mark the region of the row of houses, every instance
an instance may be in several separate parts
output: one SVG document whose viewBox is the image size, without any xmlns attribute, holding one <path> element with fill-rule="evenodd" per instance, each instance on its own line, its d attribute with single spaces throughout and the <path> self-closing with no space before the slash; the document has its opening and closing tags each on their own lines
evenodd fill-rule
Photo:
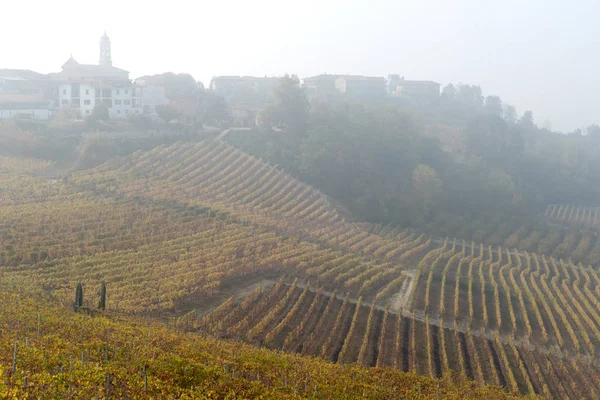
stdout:
<svg viewBox="0 0 600 400">
<path fill-rule="evenodd" d="M 359 75 L 344 75 L 323 74 L 313 77 L 303 78 L 302 85 L 308 97 L 321 97 L 360 101 L 377 101 L 392 97 L 408 99 L 417 104 L 428 104 L 433 102 L 440 96 L 440 84 L 432 81 L 423 81 L 407 80 L 396 74 L 389 75 L 387 79 L 383 77 L 374 77 Z M 223 76 L 212 78 L 210 89 L 225 99 L 234 125 L 241 126 L 251 126 L 255 124 L 257 116 L 260 111 L 268 101 L 279 81 L 277 77 Z"/>
<path fill-rule="evenodd" d="M 38 120 L 48 120 L 62 109 L 74 110 L 83 117 L 91 115 L 98 104 L 105 104 L 111 118 L 122 119 L 134 114 L 154 114 L 157 106 L 169 103 L 163 81 L 144 77 L 131 81 L 128 71 L 112 66 L 111 43 L 105 32 L 100 41 L 100 55 L 98 64 L 81 64 L 71 56 L 62 66 L 59 73 L 41 74 L 27 70 L 0 69 L 0 119 L 13 118 L 26 118 Z M 386 78 L 355 75 L 323 74 L 303 79 L 303 87 L 309 97 L 319 96 L 361 101 L 375 101 L 393 97 L 403 97 L 420 104 L 424 104 L 434 101 L 440 95 L 440 86 L 437 82 L 407 80 L 399 75 L 390 75 Z M 212 79 L 209 89 L 224 98 L 234 125 L 250 126 L 255 124 L 257 115 L 269 101 L 279 81 L 277 77 L 219 76 Z"/>
</svg>

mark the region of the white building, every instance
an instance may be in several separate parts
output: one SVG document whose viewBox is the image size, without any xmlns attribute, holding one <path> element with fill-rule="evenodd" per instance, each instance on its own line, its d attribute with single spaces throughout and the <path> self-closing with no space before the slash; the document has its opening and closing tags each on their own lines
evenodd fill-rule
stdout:
<svg viewBox="0 0 600 400">
<path fill-rule="evenodd" d="M 91 114 L 97 104 L 104 103 L 108 109 L 111 118 L 126 118 L 129 114 L 142 114 L 141 90 L 129 80 L 129 72 L 119 68 L 112 66 L 111 51 L 111 43 L 105 32 L 100 41 L 100 59 L 98 65 L 79 64 L 72 56 L 62 67 L 62 71 L 53 77 L 59 81 L 58 90 L 59 107 L 64 108 L 78 109 L 83 117 Z"/>
<path fill-rule="evenodd" d="M 59 85 L 59 103 L 61 108 L 69 107 L 75 109 L 80 110 L 81 115 L 84 117 L 92 113 L 96 104 L 103 103 L 108 107 L 110 118 L 125 118 L 130 114 L 138 114 L 142 112 L 141 93 L 141 89 L 128 81 L 82 80 L 75 82 L 64 82 Z"/>
<path fill-rule="evenodd" d="M 135 80 L 134 83 L 141 98 L 140 99 L 142 106 L 143 113 L 148 114 L 152 114 L 156 112 L 156 107 L 170 103 L 166 97 L 166 92 L 164 84 L 157 84 L 150 81 L 144 77 Z"/>
</svg>

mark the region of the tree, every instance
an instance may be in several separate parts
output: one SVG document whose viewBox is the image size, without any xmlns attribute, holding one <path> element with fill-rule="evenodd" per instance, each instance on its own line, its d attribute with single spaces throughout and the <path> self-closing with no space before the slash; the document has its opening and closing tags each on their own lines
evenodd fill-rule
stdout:
<svg viewBox="0 0 600 400">
<path fill-rule="evenodd" d="M 458 87 L 457 96 L 458 99 L 474 108 L 479 108 L 483 106 L 484 100 L 480 86 L 460 84 Z"/>
<path fill-rule="evenodd" d="M 512 199 L 515 189 L 512 178 L 502 170 L 494 169 L 489 172 L 483 188 L 492 199 L 499 201 L 509 201 Z"/>
<path fill-rule="evenodd" d="M 260 115 L 261 124 L 268 127 L 278 127 L 293 135 L 301 137 L 305 135 L 309 117 L 309 104 L 304 92 L 300 86 L 300 82 L 297 76 L 293 75 L 292 76 L 286 75 L 279 82 L 274 91 L 273 97 L 271 101 Z"/>
<path fill-rule="evenodd" d="M 77 312 L 83 305 L 83 289 L 81 283 L 78 283 L 76 289 L 76 293 L 74 305 L 74 310 Z"/>
<path fill-rule="evenodd" d="M 518 163 L 524 151 L 524 144 L 522 130 L 519 126 L 509 126 L 507 122 L 495 115 L 482 115 L 471 120 L 466 129 L 465 143 L 470 153 L 482 158 L 491 166 L 504 169 L 509 168 L 518 169 Z"/>
<path fill-rule="evenodd" d="M 98 304 L 98 310 L 102 310 L 101 311 L 105 310 L 106 306 L 106 287 L 105 282 L 102 282 L 101 286 L 99 303 Z"/>
<path fill-rule="evenodd" d="M 525 111 L 520 121 L 521 124 L 530 127 L 532 127 L 534 124 L 533 112 L 529 110 L 528 110 L 526 111 Z"/>
<path fill-rule="evenodd" d="M 176 108 L 169 104 L 166 104 L 162 105 L 157 105 L 155 109 L 160 118 L 164 120 L 167 124 L 168 123 L 177 118 L 180 114 L 178 110 Z"/>
<path fill-rule="evenodd" d="M 487 96 L 485 100 L 485 102 L 484 111 L 488 113 L 494 115 L 501 116 L 503 115 L 502 102 L 499 96 Z"/>
<path fill-rule="evenodd" d="M 589 138 L 596 142 L 600 142 L 600 126 L 599 126 L 595 124 L 588 126 L 586 129 L 586 133 Z"/>
<path fill-rule="evenodd" d="M 442 97 L 444 98 L 451 99 L 455 99 L 457 94 L 457 91 L 453 84 L 450 83 L 444 87 L 442 91 Z"/>
<path fill-rule="evenodd" d="M 94 107 L 92 114 L 93 119 L 96 120 L 107 121 L 110 117 L 109 110 L 107 106 L 104 102 L 97 102 Z"/>
<path fill-rule="evenodd" d="M 229 112 L 226 104 L 224 98 L 209 90 L 205 90 L 202 95 L 201 104 L 202 119 L 204 123 L 215 125 L 220 125 L 227 124 L 230 120 Z"/>
<path fill-rule="evenodd" d="M 511 105 L 505 105 L 504 108 L 504 120 L 509 123 L 516 123 L 517 121 L 517 115 L 515 107 Z"/>
<path fill-rule="evenodd" d="M 444 193 L 442 182 L 437 173 L 432 167 L 426 164 L 418 164 L 412 172 L 412 181 L 415 194 L 423 209 L 425 215 L 431 214 L 436 205 L 442 200 Z"/>
</svg>

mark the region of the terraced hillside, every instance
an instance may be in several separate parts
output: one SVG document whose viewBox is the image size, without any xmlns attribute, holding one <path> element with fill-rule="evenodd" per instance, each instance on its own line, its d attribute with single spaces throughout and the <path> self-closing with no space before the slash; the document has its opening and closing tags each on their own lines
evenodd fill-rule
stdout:
<svg viewBox="0 0 600 400">
<path fill-rule="evenodd" d="M 600 348 L 600 316 L 598 312 L 600 301 L 600 281 L 598 271 L 594 268 L 525 252 L 521 253 L 500 248 L 494 249 L 481 246 L 468 247 L 448 246 L 431 252 L 425 257 L 416 274 L 416 286 L 413 292 L 412 309 L 453 320 L 474 330 L 499 332 L 518 339 L 525 339 L 540 347 L 549 347 L 557 353 L 576 353 L 594 357 Z"/>
<path fill-rule="evenodd" d="M 365 366 L 389 367 L 439 378 L 450 371 L 461 372 L 480 384 L 500 385 L 525 394 L 535 394 L 550 398 L 589 398 L 589 394 L 600 389 L 597 377 L 600 370 L 596 365 L 587 363 L 582 357 L 567 357 L 533 348 L 521 341 L 517 342 L 496 333 L 481 333 L 469 329 L 463 330 L 449 319 L 418 318 L 416 313 L 403 315 L 353 298 L 306 286 L 301 287 L 295 282 L 288 286 L 281 281 L 268 291 L 257 290 L 238 304 L 231 299 L 201 320 L 190 314 L 179 321 L 180 326 L 189 330 L 205 332 L 219 337 L 240 340 L 274 349 L 321 357 L 344 364 L 358 363 Z"/>
<path fill-rule="evenodd" d="M 119 399 L 171 399 L 175 398 L 206 399 L 256 398 L 271 399 L 391 399 L 441 396 L 448 399 L 513 399 L 518 397 L 492 387 L 482 388 L 464 380 L 434 379 L 387 369 L 369 369 L 357 366 L 343 366 L 312 358 L 278 353 L 241 344 L 176 332 L 150 320 L 125 317 L 108 313 L 91 316 L 77 313 L 50 303 L 47 298 L 38 298 L 2 291 L 0 295 L 0 330 L 0 398 Z"/>
<path fill-rule="evenodd" d="M 596 228 L 600 227 L 600 207 L 594 207 L 584 206 L 578 205 L 554 204 L 547 207 L 545 214 L 545 216 L 550 219 L 571 224 L 578 224 Z"/>
<path fill-rule="evenodd" d="M 403 275 L 403 266 L 381 260 L 369 259 L 355 253 L 319 246 L 313 243 L 284 236 L 204 208 L 141 203 L 134 200 L 119 200 L 89 197 L 82 192 L 41 203 L 4 207 L 1 211 L 0 235 L 3 239 L 0 261 L 3 265 L 3 279 L 21 287 L 38 288 L 54 294 L 69 303 L 76 283 L 81 282 L 89 289 L 96 288 L 102 280 L 109 284 L 113 294 L 108 305 L 111 309 L 140 313 L 173 312 L 180 306 L 218 295 L 224 287 L 286 273 L 320 282 L 329 288 L 342 287 L 353 293 L 378 294 L 380 299 L 393 297 Z"/>
<path fill-rule="evenodd" d="M 176 322 L 180 328 L 347 363 L 389 367 L 438 377 L 455 370 L 481 383 L 497 384 L 519 392 L 566 398 L 587 398 L 594 387 L 600 341 L 600 284 L 598 268 L 569 260 L 575 247 L 565 245 L 563 260 L 550 254 L 515 250 L 523 238 L 533 235 L 537 227 L 516 228 L 517 246 L 500 247 L 433 236 L 406 229 L 354 222 L 326 196 L 280 170 L 223 143 L 208 141 L 199 143 L 179 143 L 115 159 L 92 170 L 79 172 L 53 182 L 34 177 L 30 169 L 44 166 L 29 162 L 19 171 L 19 161 L 9 160 L 0 180 L 5 183 L 0 194 L 0 289 L 40 294 L 71 309 L 76 284 L 83 283 L 86 307 L 96 308 L 101 281 L 109 287 L 108 311 L 155 318 L 174 317 L 194 310 Z M 489 235 L 503 237 L 500 243 L 513 243 L 513 221 L 494 226 Z M 252 291 L 262 283 L 275 283 L 273 290 Z M 562 227 L 563 241 L 575 228 Z M 535 248 L 543 251 L 542 238 Z"/>
<path fill-rule="evenodd" d="M 470 221 L 442 220 L 436 220 L 429 226 L 428 231 L 437 232 L 438 235 L 444 235 L 477 242 L 486 245 L 507 247 L 558 258 L 571 259 L 575 262 L 581 262 L 585 264 L 600 265 L 600 242 L 597 227 L 592 223 L 585 223 L 581 222 L 567 223 L 551 216 L 553 211 L 548 211 L 545 218 L 542 214 L 538 218 L 526 217 L 504 218 L 500 216 L 484 220 L 474 219 Z M 577 207 L 564 206 L 565 210 L 573 210 L 573 218 L 581 218 L 585 215 L 585 220 L 593 221 L 593 211 L 589 209 L 576 213 Z"/>
<path fill-rule="evenodd" d="M 155 201 L 176 201 L 183 204 L 208 205 L 250 218 L 261 225 L 288 234 L 318 242 L 329 247 L 334 247 L 383 258 L 393 262 L 403 262 L 430 247 L 431 243 L 426 235 L 409 236 L 390 242 L 347 221 L 326 196 L 282 171 L 231 146 L 218 141 L 207 141 L 194 145 L 182 143 L 167 147 L 158 147 L 149 152 L 138 152 L 127 158 L 116 159 L 93 170 L 75 174 L 69 181 L 79 188 L 99 193 L 116 195 L 128 198 L 143 198 Z"/>
</svg>

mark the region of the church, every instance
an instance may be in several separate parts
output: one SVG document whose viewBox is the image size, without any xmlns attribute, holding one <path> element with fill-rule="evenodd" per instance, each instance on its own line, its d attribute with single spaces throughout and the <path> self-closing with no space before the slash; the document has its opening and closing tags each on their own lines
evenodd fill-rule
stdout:
<svg viewBox="0 0 600 400">
<path fill-rule="evenodd" d="M 63 108 L 71 108 L 80 111 L 82 117 L 90 115 L 97 104 L 102 103 L 108 107 L 110 118 L 125 118 L 130 114 L 142 114 L 141 88 L 133 84 L 129 78 L 129 72 L 112 65 L 111 43 L 109 38 L 105 32 L 100 41 L 100 55 L 98 65 L 90 64 L 80 64 L 72 56 L 62 65 L 62 71 L 53 76 L 58 85 L 58 107 Z"/>
</svg>

